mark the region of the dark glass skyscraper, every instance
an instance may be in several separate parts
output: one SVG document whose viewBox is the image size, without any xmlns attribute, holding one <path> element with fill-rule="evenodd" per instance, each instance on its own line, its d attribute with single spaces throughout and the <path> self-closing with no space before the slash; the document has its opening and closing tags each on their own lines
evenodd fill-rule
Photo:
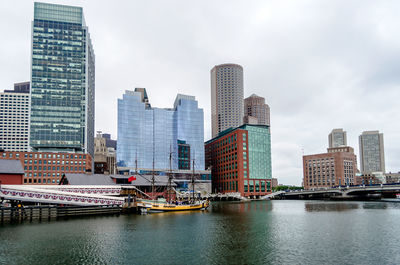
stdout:
<svg viewBox="0 0 400 265">
<path fill-rule="evenodd" d="M 93 157 L 94 149 L 94 108 L 95 86 L 95 59 L 91 41 L 87 26 L 85 24 L 82 8 L 78 7 L 41 3 L 34 3 L 34 18 L 32 28 L 32 56 L 31 75 L 30 146 L 35 151 L 64 151 L 90 153 Z"/>
</svg>

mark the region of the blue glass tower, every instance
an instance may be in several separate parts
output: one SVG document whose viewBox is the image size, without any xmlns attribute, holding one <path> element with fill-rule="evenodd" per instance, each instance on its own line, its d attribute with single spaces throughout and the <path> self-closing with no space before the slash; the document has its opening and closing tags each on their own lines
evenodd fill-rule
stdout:
<svg viewBox="0 0 400 265">
<path fill-rule="evenodd" d="M 204 115 L 203 110 L 198 108 L 198 103 L 193 96 L 182 95 L 178 94 L 174 104 L 174 108 L 170 109 L 152 108 L 148 102 L 146 91 L 143 89 L 137 89 L 134 91 L 126 91 L 122 99 L 118 99 L 118 124 L 117 157 L 118 165 L 122 167 L 135 168 L 136 164 L 139 169 L 153 169 L 153 159 L 155 170 L 169 170 L 169 155 L 172 151 L 172 169 L 192 169 L 192 164 L 189 162 L 195 160 L 195 170 L 204 170 Z"/>
<path fill-rule="evenodd" d="M 93 157 L 94 149 L 94 107 L 95 85 L 95 58 L 88 29 L 85 23 L 82 8 L 78 7 L 41 3 L 34 3 L 34 18 L 32 28 L 32 56 L 31 75 L 30 146 L 35 151 L 64 151 L 90 153 Z"/>
</svg>

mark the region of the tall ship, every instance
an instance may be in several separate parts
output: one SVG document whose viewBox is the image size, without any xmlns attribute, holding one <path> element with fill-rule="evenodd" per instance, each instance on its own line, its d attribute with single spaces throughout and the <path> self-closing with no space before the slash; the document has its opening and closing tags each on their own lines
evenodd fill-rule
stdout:
<svg viewBox="0 0 400 265">
<path fill-rule="evenodd" d="M 136 204 L 141 208 L 142 212 L 162 212 L 183 211 L 204 210 L 209 207 L 209 200 L 203 200 L 198 197 L 196 198 L 195 186 L 194 171 L 194 160 L 193 163 L 193 171 L 191 179 L 191 187 L 192 191 L 189 190 L 189 197 L 177 196 L 178 192 L 172 187 L 173 176 L 171 168 L 172 155 L 170 152 L 170 171 L 169 173 L 167 187 L 165 195 L 166 198 L 160 198 L 156 199 L 154 195 L 155 193 L 155 183 L 154 170 L 153 168 L 152 183 L 152 190 L 151 194 L 150 199 L 139 199 Z"/>
</svg>

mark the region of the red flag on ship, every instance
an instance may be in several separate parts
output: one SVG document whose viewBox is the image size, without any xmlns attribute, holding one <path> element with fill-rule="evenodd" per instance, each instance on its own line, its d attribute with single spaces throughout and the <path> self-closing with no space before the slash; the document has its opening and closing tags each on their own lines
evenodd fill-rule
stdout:
<svg viewBox="0 0 400 265">
<path fill-rule="evenodd" d="M 128 178 L 128 182 L 132 182 L 132 181 L 136 180 L 136 176 L 132 176 Z"/>
</svg>

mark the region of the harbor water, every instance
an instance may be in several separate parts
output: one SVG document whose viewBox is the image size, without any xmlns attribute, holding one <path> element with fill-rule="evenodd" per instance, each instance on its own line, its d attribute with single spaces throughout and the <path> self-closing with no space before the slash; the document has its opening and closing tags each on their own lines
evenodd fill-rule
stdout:
<svg viewBox="0 0 400 265">
<path fill-rule="evenodd" d="M 6 224 L 0 227 L 0 264 L 400 264 L 400 203 L 392 202 L 340 202 L 318 201 L 286 201 L 223 202 L 215 203 L 206 211 L 163 213 L 140 215 L 100 216 L 45 222 L 27 222 L 20 224 Z"/>
</svg>

